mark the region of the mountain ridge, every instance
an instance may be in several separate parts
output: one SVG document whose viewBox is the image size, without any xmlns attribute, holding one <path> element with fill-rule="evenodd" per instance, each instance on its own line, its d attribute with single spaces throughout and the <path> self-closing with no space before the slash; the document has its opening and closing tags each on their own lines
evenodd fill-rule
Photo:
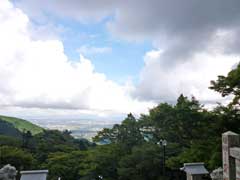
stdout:
<svg viewBox="0 0 240 180">
<path fill-rule="evenodd" d="M 37 125 L 32 123 L 27 120 L 15 117 L 6 116 L 0 115 L 0 120 L 7 122 L 11 124 L 17 129 L 21 132 L 29 131 L 34 135 L 38 134 L 42 132 L 43 132 L 44 128 L 41 127 Z"/>
</svg>

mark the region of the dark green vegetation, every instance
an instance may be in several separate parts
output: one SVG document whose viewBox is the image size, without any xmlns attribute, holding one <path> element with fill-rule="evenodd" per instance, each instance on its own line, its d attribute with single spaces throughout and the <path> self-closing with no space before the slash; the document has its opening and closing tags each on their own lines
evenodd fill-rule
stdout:
<svg viewBox="0 0 240 180">
<path fill-rule="evenodd" d="M 40 127 L 25 120 L 13 117 L 9 117 L 0 115 L 0 120 L 5 121 L 11 124 L 17 129 L 22 132 L 26 131 L 30 131 L 33 135 L 37 134 L 43 131 L 43 128 Z"/>
<path fill-rule="evenodd" d="M 142 114 L 137 120 L 131 113 L 125 118 L 121 124 L 117 124 L 111 129 L 103 129 L 93 140 L 97 143 L 108 142 L 108 144 L 102 145 L 96 145 L 85 140 L 76 140 L 71 136 L 69 131 L 63 131 L 65 132 L 44 130 L 39 133 L 34 135 L 29 131 L 19 132 L 13 125 L 0 121 L 0 131 L 2 135 L 0 137 L 0 166 L 9 163 L 17 167 L 18 170 L 27 169 L 49 169 L 49 180 L 55 180 L 60 177 L 64 180 L 98 180 L 102 179 L 107 180 L 163 180 L 172 179 L 177 180 L 183 174 L 178 170 L 185 162 L 205 162 L 208 169 L 211 170 L 221 166 L 221 133 L 230 130 L 240 134 L 240 112 L 239 108 L 240 90 L 240 65 L 236 69 L 231 71 L 227 77 L 219 76 L 218 80 L 212 83 L 210 88 L 219 92 L 224 96 L 233 95 L 233 100 L 229 105 L 225 106 L 219 104 L 212 110 L 208 110 L 194 98 L 189 99 L 181 94 L 175 104 L 162 103 L 150 110 L 148 115 Z M 166 147 L 166 162 L 164 169 L 163 147 L 157 144 L 161 139 L 165 139 L 168 143 Z"/>
<path fill-rule="evenodd" d="M 20 138 L 21 136 L 21 132 L 12 125 L 12 124 L 7 122 L 0 119 L 0 136 L 1 134 L 9 136 L 16 137 Z"/>
</svg>

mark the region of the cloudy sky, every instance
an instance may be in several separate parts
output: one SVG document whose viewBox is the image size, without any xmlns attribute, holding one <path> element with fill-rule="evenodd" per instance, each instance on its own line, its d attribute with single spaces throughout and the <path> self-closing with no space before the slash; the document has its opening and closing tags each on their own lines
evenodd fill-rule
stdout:
<svg viewBox="0 0 240 180">
<path fill-rule="evenodd" d="M 208 89 L 210 80 L 216 79 L 218 75 L 225 75 L 239 62 L 240 46 L 240 0 L 234 0 L 190 0 L 186 1 L 172 0 L 120 0 L 50 0 L 0 0 L 0 113 L 7 115 L 36 118 L 49 117 L 105 118 L 110 120 L 121 118 L 127 113 L 132 112 L 136 114 L 145 113 L 159 102 L 166 102 L 173 103 L 181 92 L 188 96 L 193 95 L 203 103 L 209 105 L 223 101 L 218 94 Z"/>
</svg>

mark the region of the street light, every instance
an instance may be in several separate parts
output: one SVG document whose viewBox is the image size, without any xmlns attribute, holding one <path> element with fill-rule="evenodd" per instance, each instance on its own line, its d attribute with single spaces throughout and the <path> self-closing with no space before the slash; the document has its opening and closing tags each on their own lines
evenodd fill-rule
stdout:
<svg viewBox="0 0 240 180">
<path fill-rule="evenodd" d="M 163 146 L 163 175 L 165 175 L 165 148 L 167 145 L 167 141 L 164 139 L 160 139 L 160 140 L 157 144 L 161 146 Z"/>
</svg>

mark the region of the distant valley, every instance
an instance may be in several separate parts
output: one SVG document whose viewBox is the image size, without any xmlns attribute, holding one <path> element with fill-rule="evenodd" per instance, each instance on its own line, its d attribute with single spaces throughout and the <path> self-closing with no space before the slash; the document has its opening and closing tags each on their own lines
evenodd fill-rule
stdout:
<svg viewBox="0 0 240 180">
<path fill-rule="evenodd" d="M 89 140 L 96 135 L 98 131 L 102 130 L 104 128 L 111 128 L 114 124 L 119 123 L 121 122 L 119 121 L 99 120 L 92 120 L 80 119 L 70 120 L 62 119 L 58 120 L 54 119 L 38 119 L 32 120 L 30 119 L 29 121 L 42 127 L 48 129 L 68 130 L 70 130 L 75 138 L 85 138 Z"/>
</svg>

